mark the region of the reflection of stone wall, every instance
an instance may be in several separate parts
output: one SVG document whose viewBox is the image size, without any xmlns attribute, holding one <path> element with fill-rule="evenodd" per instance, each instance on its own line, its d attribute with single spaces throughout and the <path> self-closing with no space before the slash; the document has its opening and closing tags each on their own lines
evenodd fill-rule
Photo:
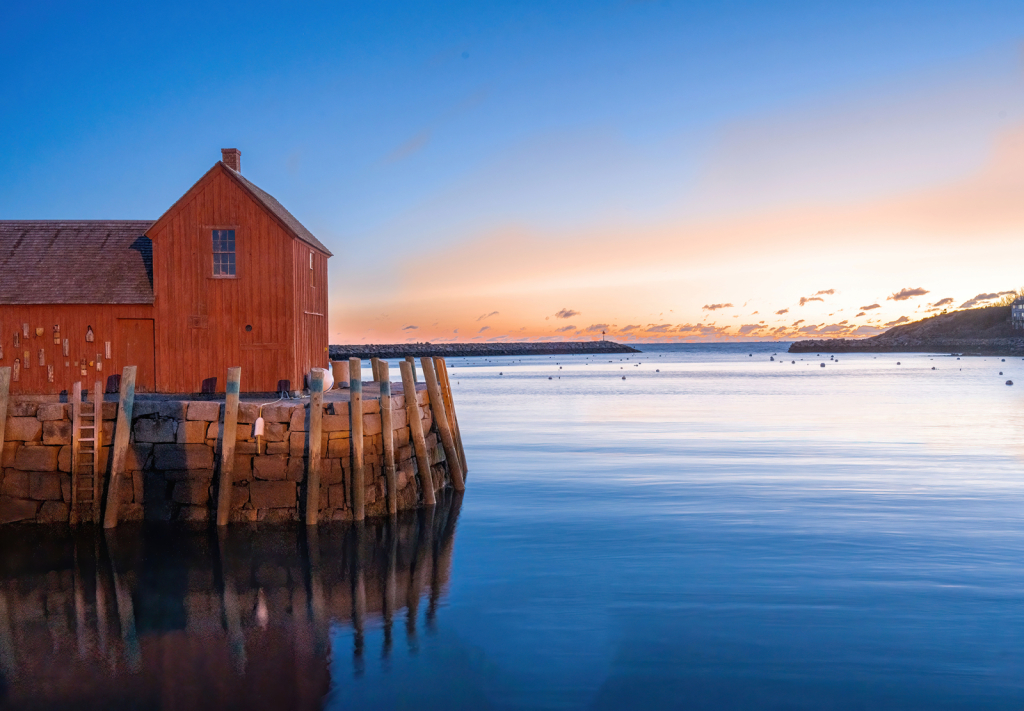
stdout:
<svg viewBox="0 0 1024 711">
<path fill-rule="evenodd" d="M 131 442 L 126 462 L 126 483 L 121 489 L 120 520 L 171 520 L 206 521 L 216 508 L 215 480 L 219 469 L 222 403 L 205 401 L 140 401 L 135 402 Z M 71 425 L 69 404 L 25 401 L 12 403 L 9 409 L 0 472 L 0 523 L 23 521 L 51 523 L 68 521 L 71 492 Z M 234 471 L 232 521 L 298 521 L 300 502 L 304 502 L 308 446 L 309 404 L 280 403 L 263 407 L 265 431 L 259 442 L 252 435 L 252 425 L 259 415 L 259 405 L 240 403 Z M 324 404 L 320 500 L 322 521 L 350 519 L 351 442 L 348 401 Z M 386 513 L 386 487 L 382 469 L 383 453 L 379 400 L 365 396 L 363 408 L 366 515 Z M 392 395 L 399 509 L 415 508 L 421 498 L 403 395 Z M 448 483 L 448 471 L 432 418 L 426 390 L 417 393 L 435 491 Z M 103 468 L 108 469 L 117 403 L 103 404 Z"/>
<path fill-rule="evenodd" d="M 46 527 L 21 527 L 0 540 L 0 705 L 4 708 L 159 708 L 169 711 L 210 709 L 321 709 L 334 672 L 351 673 L 339 660 L 351 658 L 356 672 L 397 648 L 416 647 L 420 624 L 436 615 L 448 585 L 461 495 L 448 490 L 438 496 L 438 505 L 366 522 L 314 528 L 233 526 L 212 537 L 205 527 L 160 527 L 126 524 L 106 533 L 91 528 L 74 537 Z M 334 636 L 334 650 L 330 630 L 339 624 L 352 632 Z"/>
</svg>

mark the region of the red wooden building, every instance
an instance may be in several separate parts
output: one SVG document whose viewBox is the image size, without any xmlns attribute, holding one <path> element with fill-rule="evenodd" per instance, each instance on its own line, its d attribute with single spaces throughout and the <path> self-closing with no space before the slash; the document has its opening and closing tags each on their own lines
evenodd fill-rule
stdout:
<svg viewBox="0 0 1024 711">
<path fill-rule="evenodd" d="M 332 253 L 278 202 L 240 174 L 240 151 L 226 148 L 220 160 L 156 221 L 0 221 L 0 366 L 14 367 L 11 388 L 14 393 L 59 393 L 80 379 L 85 387 L 119 373 L 124 365 L 136 365 L 138 392 L 193 393 L 211 388 L 223 392 L 227 367 L 241 366 L 243 392 L 277 392 L 287 380 L 292 390 L 300 389 L 311 366 L 327 367 L 327 261 Z"/>
</svg>

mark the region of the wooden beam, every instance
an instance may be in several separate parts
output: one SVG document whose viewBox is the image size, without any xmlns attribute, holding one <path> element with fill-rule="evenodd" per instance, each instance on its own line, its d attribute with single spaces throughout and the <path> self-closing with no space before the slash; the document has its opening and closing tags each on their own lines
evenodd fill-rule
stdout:
<svg viewBox="0 0 1024 711">
<path fill-rule="evenodd" d="M 352 474 L 352 505 L 354 521 L 362 521 L 365 517 L 365 483 L 363 453 L 364 452 L 363 439 L 362 395 L 361 384 L 361 359 L 353 357 L 350 361 L 350 418 L 351 440 Z"/>
<path fill-rule="evenodd" d="M 104 523 L 104 528 L 108 529 L 116 527 L 118 522 L 119 493 L 124 465 L 131 432 L 137 370 L 137 366 L 125 366 L 121 377 L 119 404 L 116 423 L 112 456 L 111 473 L 107 493 Z"/>
<path fill-rule="evenodd" d="M 380 382 L 380 409 L 384 457 L 384 472 L 387 486 L 388 506 L 389 515 L 397 515 L 397 479 L 396 474 L 391 390 L 390 385 L 389 364 L 385 361 L 381 361 L 379 366 Z"/>
<path fill-rule="evenodd" d="M 103 472 L 101 468 L 103 425 L 103 389 L 101 381 L 95 381 L 93 391 L 94 413 L 94 433 L 93 492 L 93 500 L 92 523 L 99 523 L 101 519 L 101 511 Z M 76 456 L 73 450 L 72 457 Z"/>
<path fill-rule="evenodd" d="M 6 367 L 0 367 L 0 457 L 1 459 L 5 441 L 5 432 L 7 415 L 9 400 L 10 386 L 12 375 L 12 368 L 8 366 Z"/>
<path fill-rule="evenodd" d="M 433 412 L 433 420 L 437 427 L 450 471 L 453 485 L 456 491 L 463 491 L 465 487 L 461 463 L 459 454 L 455 446 L 443 398 L 438 382 L 432 358 L 425 357 L 420 360 L 427 385 L 430 404 Z"/>
<path fill-rule="evenodd" d="M 464 480 L 468 471 L 467 464 L 453 399 L 453 395 L 445 359 L 441 357 L 435 357 L 434 361 L 439 381 L 444 398 L 449 421 L 456 447 L 458 451 L 463 471 Z"/>
<path fill-rule="evenodd" d="M 412 366 L 407 360 L 400 365 L 407 416 L 416 457 L 417 471 L 420 479 L 422 500 L 425 505 L 434 505 L 436 501 L 429 459 L 427 454 L 422 424 L 422 418 L 417 397 L 415 380 Z"/>
<path fill-rule="evenodd" d="M 217 526 L 226 526 L 229 519 L 233 486 L 233 474 L 234 456 L 237 437 L 238 411 L 240 387 L 240 379 L 241 367 L 229 367 L 227 374 L 225 412 L 221 448 L 221 463 L 218 490 L 217 513 Z"/>
<path fill-rule="evenodd" d="M 305 521 L 308 526 L 318 525 L 319 507 L 321 454 L 322 444 L 323 399 L 324 371 L 315 367 L 310 374 L 310 409 L 309 446 L 307 464 Z"/>
<path fill-rule="evenodd" d="M 82 387 L 81 381 L 76 381 L 73 385 L 69 401 L 71 409 L 72 440 L 70 476 L 71 482 L 71 495 L 69 523 L 76 526 L 79 522 L 78 503 L 79 495 L 79 458 L 81 447 L 80 443 Z"/>
<path fill-rule="evenodd" d="M 418 382 L 417 379 L 415 359 L 413 356 L 406 356 L 405 359 L 410 365 L 412 374 L 412 381 L 414 385 Z"/>
</svg>

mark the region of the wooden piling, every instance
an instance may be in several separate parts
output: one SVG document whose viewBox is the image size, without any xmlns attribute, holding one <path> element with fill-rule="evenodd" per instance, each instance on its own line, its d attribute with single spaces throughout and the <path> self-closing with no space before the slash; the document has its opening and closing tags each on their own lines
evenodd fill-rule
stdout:
<svg viewBox="0 0 1024 711">
<path fill-rule="evenodd" d="M 376 357 L 371 357 L 371 368 L 373 380 L 376 382 L 381 382 L 382 378 L 381 376 L 380 367 L 382 362 L 380 358 Z"/>
<path fill-rule="evenodd" d="M 4 446 L 4 441 L 9 398 L 10 385 L 12 374 L 12 367 L 0 367 L 0 457 L 1 459 Z"/>
<path fill-rule="evenodd" d="M 310 400 L 309 456 L 307 461 L 306 498 L 306 513 L 305 518 L 307 526 L 314 526 L 318 524 L 319 513 L 320 475 L 322 440 L 323 398 L 324 372 L 320 369 L 312 369 L 310 380 L 311 395 Z"/>
<path fill-rule="evenodd" d="M 462 467 L 464 481 L 468 472 L 465 454 L 455 408 L 453 395 L 445 359 L 441 357 L 435 357 L 434 362 L 446 408 L 455 444 L 459 454 Z"/>
<path fill-rule="evenodd" d="M 237 426 L 240 386 L 241 367 L 232 367 L 228 369 L 226 388 L 226 396 L 223 433 L 221 447 L 221 463 L 218 490 L 217 515 L 217 526 L 226 526 L 229 519 L 233 486 L 233 475 L 234 457 L 237 435 Z"/>
<path fill-rule="evenodd" d="M 443 397 L 438 382 L 432 358 L 425 357 L 420 360 L 427 385 L 430 404 L 433 412 L 433 418 L 439 432 L 446 458 L 448 462 L 453 485 L 456 491 L 463 491 L 465 487 L 463 473 L 459 454 L 454 442 Z"/>
<path fill-rule="evenodd" d="M 78 504 L 79 494 L 79 458 L 81 446 L 80 442 L 82 385 L 78 380 L 73 385 L 70 397 L 72 432 L 70 477 L 71 481 L 71 496 L 69 522 L 72 526 L 79 524 Z"/>
<path fill-rule="evenodd" d="M 407 360 L 400 364 L 403 384 L 403 389 L 408 421 L 413 442 L 416 459 L 416 465 L 421 484 L 422 499 L 424 504 L 433 506 L 436 501 L 429 459 L 427 453 L 422 425 L 422 420 L 417 397 L 413 367 Z"/>
<path fill-rule="evenodd" d="M 362 521 L 365 517 L 365 485 L 363 451 L 363 428 L 361 374 L 361 359 L 353 357 L 350 361 L 350 416 L 352 471 L 352 494 L 351 498 L 354 521 Z"/>
<path fill-rule="evenodd" d="M 349 376 L 349 363 L 346 359 L 345 361 L 331 361 L 332 374 L 335 383 L 334 387 L 339 389 L 348 386 Z"/>
<path fill-rule="evenodd" d="M 103 389 L 101 381 L 95 381 L 93 389 L 94 430 L 93 491 L 93 501 L 92 522 L 97 523 L 101 520 L 101 510 L 103 474 L 101 463 L 103 440 Z"/>
<path fill-rule="evenodd" d="M 405 357 L 406 362 L 410 364 L 412 375 L 412 381 L 414 385 L 418 382 L 417 378 L 415 358 L 411 355 Z"/>
<path fill-rule="evenodd" d="M 116 527 L 118 522 L 119 492 L 131 432 L 137 366 L 125 366 L 121 377 L 119 401 L 112 454 L 111 471 L 107 493 L 104 522 L 104 528 L 109 529 Z M 102 428 L 102 419 L 97 425 Z M 98 415 L 102 418 L 102 412 Z"/>
<path fill-rule="evenodd" d="M 395 463 L 395 457 L 389 365 L 386 361 L 381 361 L 379 365 L 380 385 L 380 407 L 384 460 L 384 471 L 387 487 L 388 509 L 389 515 L 395 515 L 397 511 L 397 481 Z"/>
</svg>

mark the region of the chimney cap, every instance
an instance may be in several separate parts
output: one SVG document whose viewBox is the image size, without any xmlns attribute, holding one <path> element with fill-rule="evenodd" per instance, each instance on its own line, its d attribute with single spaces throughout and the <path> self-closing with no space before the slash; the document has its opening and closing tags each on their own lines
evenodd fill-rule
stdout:
<svg viewBox="0 0 1024 711">
<path fill-rule="evenodd" d="M 222 157 L 222 162 L 229 168 L 237 172 L 241 172 L 240 163 L 241 151 L 236 148 L 226 148 L 221 149 Z"/>
</svg>

